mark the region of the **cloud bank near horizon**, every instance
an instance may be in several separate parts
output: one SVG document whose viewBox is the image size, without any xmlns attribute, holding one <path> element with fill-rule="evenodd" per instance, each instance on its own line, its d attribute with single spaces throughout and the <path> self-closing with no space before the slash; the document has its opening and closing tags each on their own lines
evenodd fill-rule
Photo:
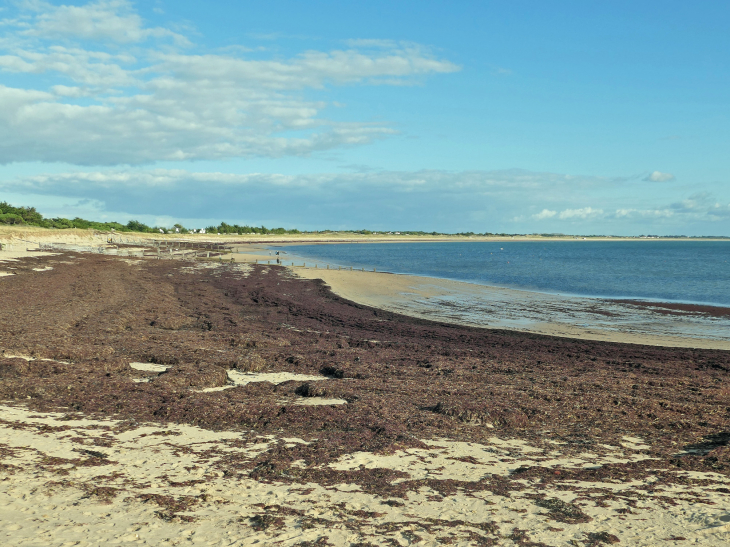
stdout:
<svg viewBox="0 0 730 547">
<path fill-rule="evenodd" d="M 717 225 L 730 220 L 730 203 L 723 203 L 707 192 L 655 206 L 632 207 L 634 181 L 626 178 L 607 178 L 535 172 L 520 170 L 452 172 L 447 171 L 331 173 L 296 175 L 257 173 L 192 172 L 180 169 L 119 169 L 103 171 L 72 172 L 24 177 L 0 184 L 0 190 L 16 194 L 56 196 L 93 204 L 97 215 L 108 217 L 123 213 L 136 218 L 197 219 L 199 224 L 217 220 L 253 224 L 281 225 L 303 229 L 343 228 L 408 229 L 449 231 L 542 232 L 587 233 L 593 225 L 602 227 L 602 233 L 628 234 L 647 219 L 652 220 L 659 231 L 665 229 L 674 234 L 676 224 L 689 226 L 699 223 Z M 607 189 L 618 196 L 607 200 L 605 196 Z M 583 207 L 570 206 L 577 202 L 585 203 Z"/>
</svg>

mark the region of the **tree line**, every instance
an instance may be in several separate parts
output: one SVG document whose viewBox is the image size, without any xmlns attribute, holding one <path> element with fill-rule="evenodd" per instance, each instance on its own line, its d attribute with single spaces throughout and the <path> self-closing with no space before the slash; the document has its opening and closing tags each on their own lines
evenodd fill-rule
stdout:
<svg viewBox="0 0 730 547">
<path fill-rule="evenodd" d="M 4 201 L 0 205 L 0 224 L 37 226 L 45 228 L 66 229 L 93 229 L 105 231 L 155 233 L 195 233 L 202 230 L 187 228 L 180 224 L 175 224 L 171 227 L 151 226 L 136 220 L 131 220 L 126 224 L 115 222 L 102 222 L 86 220 L 79 217 L 72 219 L 58 217 L 54 218 L 46 218 L 33 207 L 15 207 Z M 301 232 L 295 229 L 276 228 L 270 229 L 264 226 L 232 225 L 223 222 L 217 226 L 209 226 L 205 228 L 205 233 L 240 234 L 296 234 Z"/>
</svg>

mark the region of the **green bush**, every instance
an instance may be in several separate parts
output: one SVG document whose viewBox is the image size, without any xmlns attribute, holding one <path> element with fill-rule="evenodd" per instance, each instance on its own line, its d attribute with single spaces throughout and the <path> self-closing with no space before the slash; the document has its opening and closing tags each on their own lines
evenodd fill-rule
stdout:
<svg viewBox="0 0 730 547">
<path fill-rule="evenodd" d="M 23 219 L 20 215 L 10 213 L 4 214 L 0 214 L 0 223 L 5 224 L 23 224 L 25 223 Z"/>
</svg>

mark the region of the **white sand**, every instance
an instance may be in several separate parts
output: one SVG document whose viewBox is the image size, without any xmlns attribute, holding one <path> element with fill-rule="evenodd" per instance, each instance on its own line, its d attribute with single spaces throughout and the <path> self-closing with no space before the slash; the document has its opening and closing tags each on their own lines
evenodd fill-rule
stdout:
<svg viewBox="0 0 730 547">
<path fill-rule="evenodd" d="M 35 251 L 29 251 L 25 249 L 19 249 L 15 250 L 4 250 L 0 251 L 0 263 L 4 263 L 17 261 L 18 259 L 29 258 L 35 258 L 58 255 L 58 253 Z"/>
<path fill-rule="evenodd" d="M 130 367 L 136 370 L 160 373 L 165 371 L 170 367 L 166 365 L 155 364 L 151 363 L 147 363 L 131 362 Z"/>
<path fill-rule="evenodd" d="M 318 381 L 327 380 L 328 378 L 324 376 L 309 375 L 285 372 L 258 373 L 244 372 L 229 370 L 228 375 L 232 382 L 238 385 L 245 385 L 254 382 L 269 382 L 273 384 L 279 384 L 284 382 L 293 380 L 304 381 Z"/>
<path fill-rule="evenodd" d="M 347 404 L 347 400 L 335 398 L 313 397 L 307 397 L 294 401 L 293 405 L 306 406 L 317 406 L 340 405 Z"/>
<path fill-rule="evenodd" d="M 317 376 L 300 374 L 285 372 L 258 373 L 246 372 L 241 372 L 234 370 L 227 370 L 229 385 L 225 386 L 201 389 L 200 392 L 211 392 L 220 391 L 257 382 L 268 382 L 276 385 L 290 380 L 309 381 L 313 381 L 328 380 L 323 376 Z M 298 403 L 301 404 L 318 404 L 316 403 Z"/>
<path fill-rule="evenodd" d="M 229 385 L 192 391 L 205 392 L 213 392 L 220 391 L 257 382 L 268 382 L 276 385 L 291 380 L 304 381 L 318 381 L 327 380 L 327 377 L 284 372 L 255 373 L 232 370 L 228 370 L 227 373 Z M 346 400 L 333 398 L 313 397 L 307 397 L 292 401 L 282 401 L 282 404 L 289 404 L 309 406 L 319 406 L 347 404 Z M 166 372 L 170 366 L 147 363 L 131 362 L 130 367 L 136 370 L 158 373 Z M 150 378 L 135 378 L 132 382 L 145 383 L 149 382 Z"/>
<path fill-rule="evenodd" d="M 337 547 L 362 540 L 381 544 L 389 538 L 404 546 L 411 532 L 422 538 L 418 545 L 435 546 L 452 535 L 453 545 L 470 545 L 467 526 L 424 529 L 417 524 L 431 519 L 462 520 L 468 523 L 493 522 L 499 527 L 499 545 L 518 545 L 507 537 L 515 527 L 528 531 L 530 539 L 553 546 L 582 545 L 588 532 L 607 532 L 619 537 L 622 545 L 639 546 L 665 545 L 665 538 L 683 536 L 691 545 L 730 546 L 728 496 L 714 489 L 729 486 L 729 479 L 712 473 L 693 473 L 691 479 L 711 481 L 706 487 L 688 483 L 650 492 L 641 489 L 644 483 L 563 483 L 574 491 L 536 485 L 500 496 L 484 491 L 441 496 L 427 488 L 410 493 L 395 506 L 385 504 L 386 499 L 363 492 L 358 485 L 344 483 L 328 488 L 315 484 L 260 483 L 243 474 L 229 479 L 215 463 L 230 454 L 249 461 L 279 442 L 292 446 L 305 441 L 294 438 L 255 437 L 245 441 L 240 433 L 207 431 L 196 427 L 142 424 L 132 429 L 115 429 L 119 422 L 48 413 L 38 414 L 19 407 L 0 406 L 0 447 L 6 468 L 0 471 L 0 542 L 8 546 L 92 546 L 129 543 L 153 545 L 294 545 L 324 536 Z M 411 478 L 474 480 L 486 475 L 505 476 L 512 470 L 527 465 L 560 468 L 594 466 L 609 461 L 634 461 L 648 457 L 640 450 L 611 448 L 608 455 L 587 454 L 561 459 L 559 447 L 547 451 L 519 442 L 493 437 L 487 445 L 439 440 L 426 442 L 430 448 L 403 450 L 391 455 L 357 453 L 346 456 L 330 466 L 337 470 L 376 467 L 406 471 Z M 554 521 L 527 496 L 534 492 L 576 503 L 593 521 L 574 525 Z M 305 516 L 322 519 L 302 527 L 302 517 L 282 515 L 284 525 L 255 532 L 248 518 L 264 512 L 263 505 L 279 505 L 301 510 Z M 163 509 L 153 501 L 142 501 L 140 494 L 180 497 L 189 496 L 193 504 L 177 514 L 196 518 L 194 522 L 166 521 L 158 516 Z M 616 492 L 620 497 L 603 507 L 590 499 L 599 492 Z M 117 488 L 117 495 L 109 500 L 92 493 L 98 488 Z M 107 456 L 91 460 L 102 465 L 79 465 L 93 458 L 84 449 Z M 619 513 L 631 499 L 638 501 L 629 513 Z M 379 514 L 367 519 L 352 512 L 367 511 Z M 360 520 L 359 531 L 346 525 Z"/>
</svg>

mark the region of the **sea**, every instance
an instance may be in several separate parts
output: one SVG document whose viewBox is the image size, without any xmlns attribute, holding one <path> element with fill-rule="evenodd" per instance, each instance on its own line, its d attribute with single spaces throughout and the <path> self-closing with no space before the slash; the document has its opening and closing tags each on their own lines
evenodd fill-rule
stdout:
<svg viewBox="0 0 730 547">
<path fill-rule="evenodd" d="M 628 240 L 606 241 L 583 240 L 537 241 L 507 241 L 489 242 L 366 243 L 277 246 L 277 250 L 293 257 L 336 267 L 354 268 L 445 279 L 555 295 L 609 299 L 630 299 L 659 302 L 670 302 L 730 307 L 730 241 L 704 241 Z"/>
</svg>

